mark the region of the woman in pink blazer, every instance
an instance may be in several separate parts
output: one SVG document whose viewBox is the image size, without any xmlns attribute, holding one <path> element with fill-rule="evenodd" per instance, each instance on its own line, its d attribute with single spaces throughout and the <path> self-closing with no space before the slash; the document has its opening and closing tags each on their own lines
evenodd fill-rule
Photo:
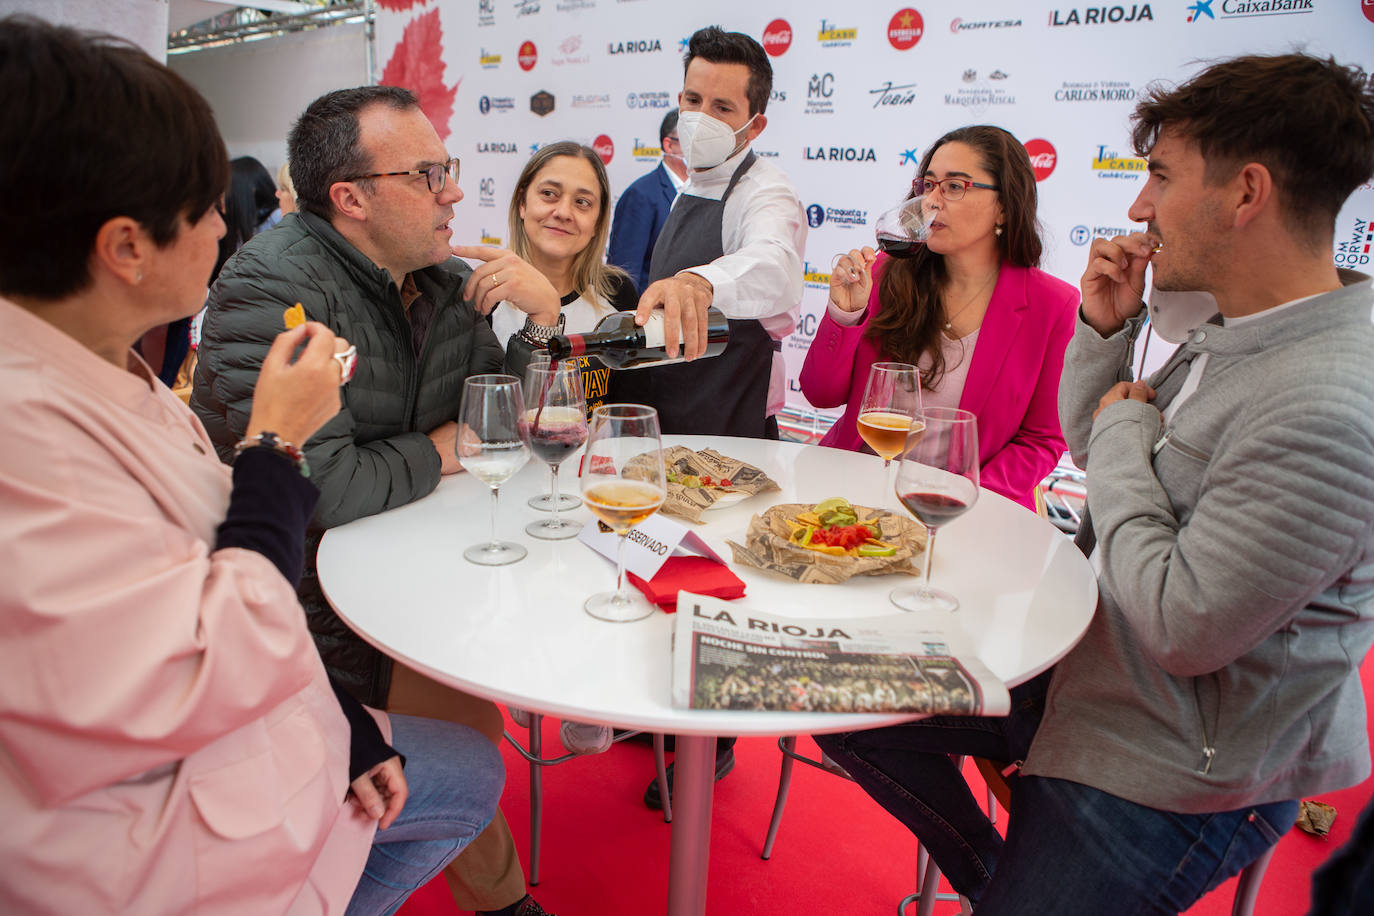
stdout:
<svg viewBox="0 0 1374 916">
<path fill-rule="evenodd" d="M 828 308 L 809 350 L 800 377 L 801 389 L 813 406 L 847 408 L 820 444 L 853 450 L 866 450 L 855 425 L 872 363 L 893 360 L 915 364 L 921 371 L 924 405 L 960 407 L 978 416 L 982 485 L 1033 509 L 1035 487 L 1056 464 L 1066 446 L 1058 423 L 1057 392 L 1065 348 L 1071 335 L 1079 295 L 1075 288 L 1037 269 L 1042 248 L 1036 221 L 1036 183 L 1025 149 L 1011 134 L 994 126 L 971 126 L 946 133 L 926 153 L 909 197 L 924 195 L 931 234 L 909 257 L 890 257 L 867 248 L 839 256 L 833 270 Z"/>
<path fill-rule="evenodd" d="M 0 914 L 374 915 L 393 912 L 414 887 L 436 874 L 491 818 L 504 776 L 497 750 L 473 729 L 368 711 L 331 687 L 296 599 L 306 525 L 318 496 L 292 443 L 302 443 L 339 410 L 343 343 L 320 323 L 281 333 L 264 361 L 242 450 L 230 474 L 198 420 L 131 349 L 149 329 L 196 313 L 225 228 L 216 208 L 228 181 L 228 158 L 207 103 L 181 78 L 133 47 L 29 19 L 0 19 L 0 97 L 25 103 L 0 107 L 0 197 L 25 220 L 0 220 L 0 697 Z"/>
</svg>

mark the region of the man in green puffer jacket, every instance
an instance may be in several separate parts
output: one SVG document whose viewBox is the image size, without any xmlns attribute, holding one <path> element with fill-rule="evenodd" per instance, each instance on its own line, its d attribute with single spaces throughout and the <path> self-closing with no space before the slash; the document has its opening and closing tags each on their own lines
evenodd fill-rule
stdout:
<svg viewBox="0 0 1374 916">
<path fill-rule="evenodd" d="M 225 462 L 243 435 L 262 358 L 283 326 L 284 310 L 300 302 L 307 319 L 323 323 L 358 347 L 355 376 L 341 391 L 342 410 L 302 446 L 321 495 L 313 519 L 299 599 L 329 674 L 366 704 L 395 711 L 472 725 L 499 744 L 504 724 L 495 704 L 444 687 L 389 659 L 362 641 L 333 613 L 319 588 L 314 561 L 321 532 L 331 527 L 413 502 L 435 490 L 441 476 L 462 470 L 454 453 L 463 382 L 471 375 L 501 371 L 503 351 L 486 321 L 461 297 L 469 266 L 451 256 L 449 222 L 459 199 L 458 168 L 410 92 L 392 87 L 365 87 L 328 93 L 311 104 L 292 130 L 287 144 L 300 211 L 250 240 L 226 263 L 210 294 L 191 402 Z M 536 916 L 545 912 L 526 894 L 523 875 L 506 822 L 499 812 L 491 824 L 445 872 L 459 908 L 484 913 Z"/>
</svg>

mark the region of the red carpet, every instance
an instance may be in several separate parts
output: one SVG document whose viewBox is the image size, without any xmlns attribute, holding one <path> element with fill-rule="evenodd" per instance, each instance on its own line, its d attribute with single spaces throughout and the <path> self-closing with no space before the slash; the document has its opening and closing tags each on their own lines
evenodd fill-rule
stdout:
<svg viewBox="0 0 1374 916">
<path fill-rule="evenodd" d="M 915 843 L 910 834 L 851 783 L 799 764 L 772 861 L 759 859 L 775 793 L 780 756 L 772 739 L 741 739 L 736 770 L 717 785 L 707 912 L 713 916 L 837 916 L 893 916 L 897 901 L 915 888 Z M 598 757 L 577 759 L 544 771 L 545 800 L 541 883 L 531 890 L 545 907 L 559 916 L 615 916 L 664 912 L 670 827 L 641 804 L 640 796 L 653 771 L 652 751 L 643 745 L 621 745 Z M 1320 798 L 1339 811 L 1330 839 L 1315 838 L 1293 828 L 1284 838 L 1265 876 L 1256 916 L 1293 916 L 1307 912 L 1311 873 L 1350 833 L 1374 786 L 1370 783 Z M 509 774 L 503 805 L 529 873 L 528 767 L 508 746 L 504 752 Z M 457 916 L 442 877 L 418 891 L 400 912 L 402 916 Z M 1188 916 L 1226 916 L 1230 911 L 1234 880 L 1189 909 Z M 545 748 L 560 750 L 555 723 L 545 722 Z M 1374 682 L 1374 661 L 1365 662 L 1366 692 Z M 937 914 L 957 913 L 957 904 L 940 903 Z M 814 745 L 804 738 L 801 745 L 814 752 Z"/>
</svg>

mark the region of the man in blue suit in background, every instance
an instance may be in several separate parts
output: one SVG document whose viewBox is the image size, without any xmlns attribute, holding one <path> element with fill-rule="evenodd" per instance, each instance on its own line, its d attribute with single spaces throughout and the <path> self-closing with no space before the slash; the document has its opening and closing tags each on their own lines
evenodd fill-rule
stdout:
<svg viewBox="0 0 1374 916">
<path fill-rule="evenodd" d="M 648 284 L 649 269 L 655 243 L 679 190 L 686 181 L 686 170 L 677 133 L 678 109 L 673 109 L 663 118 L 659 133 L 664 160 L 657 168 L 633 182 L 620 197 L 614 212 L 607 261 L 626 270 L 634 281 L 637 292 L 642 293 Z"/>
</svg>

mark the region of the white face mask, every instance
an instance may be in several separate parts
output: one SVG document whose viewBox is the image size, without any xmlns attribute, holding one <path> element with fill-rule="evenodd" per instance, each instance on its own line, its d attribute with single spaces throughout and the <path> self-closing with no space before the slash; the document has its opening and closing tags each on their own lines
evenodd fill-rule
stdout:
<svg viewBox="0 0 1374 916">
<path fill-rule="evenodd" d="M 758 115 L 754 115 L 738 130 L 732 130 L 728 124 L 701 111 L 684 111 L 679 114 L 678 131 L 684 161 L 690 169 L 708 169 L 724 163 L 738 148 L 737 138 L 740 133 L 746 131 Z"/>
<path fill-rule="evenodd" d="M 1160 290 L 1152 285 L 1148 301 L 1148 310 L 1152 328 L 1160 338 L 1170 343 L 1182 344 L 1193 330 L 1206 323 L 1220 310 L 1212 294 L 1201 291 L 1172 291 Z"/>
</svg>

